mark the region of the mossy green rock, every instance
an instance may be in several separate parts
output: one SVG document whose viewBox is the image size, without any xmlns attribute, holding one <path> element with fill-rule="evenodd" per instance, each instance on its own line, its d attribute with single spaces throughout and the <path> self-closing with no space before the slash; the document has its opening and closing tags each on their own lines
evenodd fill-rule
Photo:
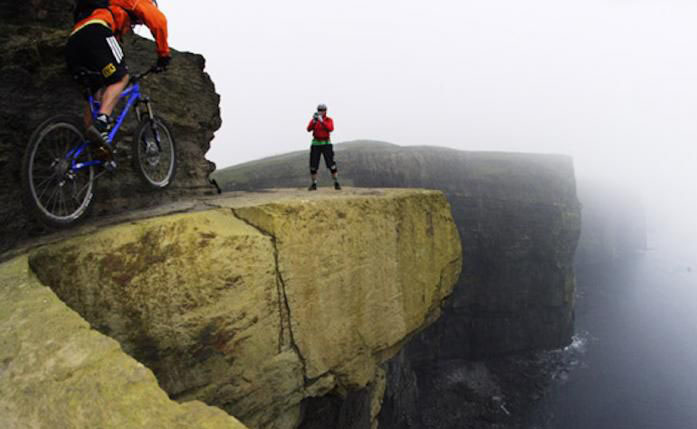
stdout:
<svg viewBox="0 0 697 429">
<path fill-rule="evenodd" d="M 179 404 L 171 400 L 159 386 L 152 372 L 122 351 L 118 343 L 92 329 L 88 323 L 68 307 L 47 287 L 41 284 L 29 270 L 27 258 L 21 257 L 0 266 L 0 426 L 4 429 L 35 428 L 149 428 L 210 428 L 244 429 L 243 425 L 221 410 L 196 401 Z"/>
<path fill-rule="evenodd" d="M 30 264 L 42 281 L 51 286 L 62 299 L 98 329 L 118 340 L 127 352 L 153 370 L 163 388 L 176 400 L 199 400 L 221 407 L 252 428 L 295 428 L 302 420 L 305 399 L 360 390 L 371 384 L 379 385 L 379 365 L 394 355 L 406 340 L 438 317 L 442 301 L 452 292 L 461 266 L 461 244 L 447 201 L 441 192 L 418 190 L 346 190 L 340 193 L 280 191 L 253 196 L 207 200 L 210 210 L 160 217 L 106 228 L 96 233 L 39 249 L 30 254 Z M 372 398 L 377 407 L 381 397 Z"/>
</svg>

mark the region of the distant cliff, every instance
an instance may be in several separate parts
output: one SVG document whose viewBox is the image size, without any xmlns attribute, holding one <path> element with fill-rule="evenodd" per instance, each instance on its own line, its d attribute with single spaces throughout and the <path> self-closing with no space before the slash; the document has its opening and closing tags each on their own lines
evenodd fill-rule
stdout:
<svg viewBox="0 0 697 429">
<path fill-rule="evenodd" d="M 0 238 L 0 252 L 12 247 L 26 238 L 44 233 L 26 214 L 21 204 L 20 175 L 21 160 L 31 132 L 45 119 L 56 114 L 69 112 L 81 115 L 84 107 L 81 90 L 73 82 L 66 69 L 63 50 L 72 24 L 71 11 L 74 0 L 34 0 L 19 2 L 1 1 L 0 44 L 0 118 Z M 174 186 L 166 192 L 142 189 L 126 158 L 120 158 L 122 167 L 113 178 L 104 177 L 98 181 L 96 213 L 112 214 L 137 208 L 157 205 L 188 195 L 199 195 L 212 190 L 206 179 L 215 166 L 204 158 L 214 134 L 221 124 L 218 96 L 208 75 L 204 72 L 205 62 L 202 56 L 174 51 L 172 65 L 167 73 L 148 78 L 143 84 L 144 92 L 152 98 L 154 107 L 173 127 L 178 146 L 178 171 Z M 131 72 L 140 72 L 155 63 L 156 57 L 153 43 L 133 36 L 124 48 Z M 133 119 L 121 133 L 121 141 L 128 143 L 134 127 Z"/>
<path fill-rule="evenodd" d="M 386 367 L 386 393 L 379 421 L 382 429 L 413 429 L 461 427 L 464 421 L 471 427 L 520 427 L 536 397 L 544 394 L 547 366 L 536 357 L 527 358 L 526 352 L 560 348 L 568 344 L 573 333 L 575 292 L 574 255 L 581 227 L 580 211 L 571 159 L 563 156 L 508 153 L 467 152 L 435 147 L 404 147 L 378 142 L 358 142 L 335 145 L 343 185 L 393 187 L 422 187 L 442 190 L 450 202 L 463 245 L 462 272 L 454 293 L 437 322 L 413 338 Z M 283 186 L 308 186 L 307 151 L 301 151 L 248 163 L 218 171 L 213 175 L 227 190 L 249 190 Z M 320 184 L 331 185 L 325 172 Z M 504 400 L 512 412 L 506 411 Z"/>
<path fill-rule="evenodd" d="M 637 194 L 630 190 L 603 184 L 586 181 L 580 181 L 578 185 L 579 197 L 582 203 L 583 225 L 578 248 L 576 254 L 576 264 L 580 267 L 611 263 L 618 258 L 647 249 L 647 236 L 646 209 Z"/>
<path fill-rule="evenodd" d="M 367 187 L 422 187 L 442 190 L 450 201 L 463 245 L 462 271 L 455 294 L 442 318 L 428 333 L 429 337 L 421 336 L 428 346 L 423 347 L 424 359 L 492 356 L 528 350 L 560 347 L 569 343 L 573 330 L 574 276 L 573 261 L 580 230 L 580 211 L 571 159 L 563 156 L 505 153 L 466 152 L 436 147 L 404 147 L 378 142 L 362 142 L 335 145 L 343 184 Z M 225 190 L 250 190 L 286 186 L 308 186 L 307 153 L 303 151 L 260 160 L 220 170 L 213 175 Z"/>
<path fill-rule="evenodd" d="M 461 246 L 448 201 L 436 191 L 372 189 L 310 194 L 285 191 L 201 200 L 199 211 L 138 220 L 92 231 L 88 226 L 75 232 L 77 237 L 37 248 L 0 268 L 0 346 L 0 370 L 0 428 L 15 428 L 32 418 L 39 424 L 30 427 L 49 427 L 53 413 L 86 427 L 212 427 L 238 427 L 199 423 L 216 413 L 191 400 L 218 406 L 252 428 L 368 428 L 375 424 L 386 386 L 382 364 L 397 354 L 405 342 L 439 317 L 443 301 L 451 294 L 461 267 Z M 105 335 L 118 341 L 124 351 L 152 370 L 164 392 L 188 408 L 179 408 L 157 390 L 151 373 L 128 359 Z M 185 409 L 198 410 L 178 425 L 167 426 Z M 117 425 L 130 414 L 122 408 L 130 401 L 135 416 L 130 424 Z M 102 413 L 81 413 L 93 403 L 107 408 Z M 128 383 L 143 383 L 143 393 L 130 393 Z M 88 330 L 87 324 L 60 302 L 59 298 L 103 335 Z M 46 412 L 34 417 L 32 404 L 46 404 Z M 30 359 L 26 354 L 55 343 Z M 65 402 L 59 392 L 72 392 Z"/>
</svg>

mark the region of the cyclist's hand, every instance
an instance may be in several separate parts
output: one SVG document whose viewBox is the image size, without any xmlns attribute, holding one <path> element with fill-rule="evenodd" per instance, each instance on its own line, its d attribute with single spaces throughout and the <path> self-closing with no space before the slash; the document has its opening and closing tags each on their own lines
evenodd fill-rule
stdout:
<svg viewBox="0 0 697 429">
<path fill-rule="evenodd" d="M 166 56 L 164 57 L 159 57 L 156 66 L 154 67 L 154 71 L 158 73 L 166 71 L 171 61 L 171 57 Z"/>
<path fill-rule="evenodd" d="M 316 114 L 315 112 L 313 118 L 316 122 L 317 121 L 320 119 L 320 115 L 317 111 Z"/>
</svg>

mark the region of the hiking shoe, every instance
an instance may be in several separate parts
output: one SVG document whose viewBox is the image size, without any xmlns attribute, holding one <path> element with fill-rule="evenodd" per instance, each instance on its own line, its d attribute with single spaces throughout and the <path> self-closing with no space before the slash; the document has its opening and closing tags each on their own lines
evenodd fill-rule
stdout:
<svg viewBox="0 0 697 429">
<path fill-rule="evenodd" d="M 316 191 L 317 189 L 317 184 L 315 183 L 313 183 L 309 186 L 308 191 Z"/>
<path fill-rule="evenodd" d="M 337 181 L 335 182 L 334 183 L 334 189 L 336 190 L 340 190 L 342 189 L 338 181 Z"/>
</svg>

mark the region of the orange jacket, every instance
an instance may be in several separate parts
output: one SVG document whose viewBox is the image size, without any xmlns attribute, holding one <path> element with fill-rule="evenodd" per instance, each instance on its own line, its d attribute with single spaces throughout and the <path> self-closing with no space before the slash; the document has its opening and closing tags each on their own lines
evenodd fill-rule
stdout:
<svg viewBox="0 0 697 429">
<path fill-rule="evenodd" d="M 77 23 L 73 28 L 72 35 L 87 25 L 95 23 L 101 24 L 110 28 L 116 36 L 120 38 L 129 32 L 133 24 L 129 12 L 149 28 L 156 42 L 157 48 L 157 52 L 160 57 L 170 56 L 170 51 L 167 40 L 168 36 L 167 21 L 165 16 L 151 0 L 112 0 L 109 9 L 97 9 L 88 17 Z"/>
</svg>

